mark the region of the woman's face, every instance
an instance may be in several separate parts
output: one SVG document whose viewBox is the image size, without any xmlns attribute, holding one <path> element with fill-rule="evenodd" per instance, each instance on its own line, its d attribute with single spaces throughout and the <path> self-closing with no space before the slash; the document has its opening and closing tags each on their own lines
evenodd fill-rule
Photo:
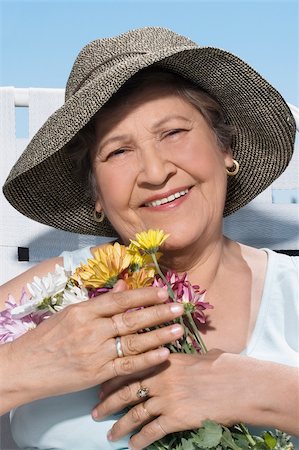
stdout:
<svg viewBox="0 0 299 450">
<path fill-rule="evenodd" d="M 232 165 L 231 155 L 220 150 L 215 136 L 202 116 L 193 105 L 163 86 L 151 86 L 143 90 L 141 94 L 134 94 L 129 102 L 109 110 L 96 123 L 96 143 L 93 158 L 93 167 L 98 193 L 96 209 L 104 212 L 125 243 L 138 232 L 152 228 L 162 229 L 171 235 L 167 242 L 168 249 L 179 249 L 203 240 L 215 239 L 215 234 L 220 233 L 226 192 L 226 168 Z"/>
</svg>

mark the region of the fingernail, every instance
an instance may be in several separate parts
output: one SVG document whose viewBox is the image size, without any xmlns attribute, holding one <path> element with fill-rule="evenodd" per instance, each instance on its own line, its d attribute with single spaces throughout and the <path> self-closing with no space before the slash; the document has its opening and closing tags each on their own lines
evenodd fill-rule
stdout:
<svg viewBox="0 0 299 450">
<path fill-rule="evenodd" d="M 93 419 L 96 420 L 97 420 L 99 416 L 98 415 L 97 409 L 93 409 L 91 414 Z"/>
<path fill-rule="evenodd" d="M 171 312 L 176 313 L 181 313 L 181 315 L 184 311 L 184 308 L 182 304 L 178 303 L 172 303 L 170 306 L 170 308 Z"/>
<path fill-rule="evenodd" d="M 110 441 L 112 441 L 112 435 L 111 428 L 107 433 L 107 439 Z"/>
<path fill-rule="evenodd" d="M 169 296 L 168 297 L 168 293 L 166 289 L 161 289 L 157 292 L 159 293 L 157 294 L 159 298 L 163 300 L 167 300 Z"/>
<path fill-rule="evenodd" d="M 170 352 L 168 348 L 164 347 L 160 348 L 157 350 L 161 358 L 162 356 L 163 358 L 167 356 L 169 356 Z"/>
<path fill-rule="evenodd" d="M 177 335 L 182 334 L 182 326 L 178 324 L 171 326 L 171 329 L 170 330 L 172 334 Z"/>
</svg>

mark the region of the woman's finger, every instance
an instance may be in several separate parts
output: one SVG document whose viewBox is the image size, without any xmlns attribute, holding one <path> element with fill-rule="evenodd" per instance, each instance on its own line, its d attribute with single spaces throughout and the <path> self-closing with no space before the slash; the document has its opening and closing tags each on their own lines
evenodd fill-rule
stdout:
<svg viewBox="0 0 299 450">
<path fill-rule="evenodd" d="M 138 355 L 118 358 L 114 359 L 107 363 L 102 375 L 103 380 L 108 380 L 114 377 L 125 376 L 146 370 L 151 368 L 160 364 L 168 359 L 170 353 L 168 349 L 164 347 L 156 349 Z"/>
<path fill-rule="evenodd" d="M 153 420 L 143 426 L 141 430 L 137 433 L 132 436 L 130 440 L 128 445 L 131 450 L 141 450 L 147 447 L 154 442 L 163 438 L 168 434 L 172 433 L 172 430 L 169 430 L 168 431 L 163 419 L 163 416 L 159 416 Z M 108 439 L 112 440 L 110 432 L 108 432 Z"/>
<path fill-rule="evenodd" d="M 167 303 L 167 304 L 151 306 L 145 308 L 132 311 L 128 311 L 115 315 L 111 319 L 111 330 L 115 332 L 114 336 L 124 336 L 129 334 L 138 332 L 138 331 L 171 321 L 184 313 L 184 308 L 182 304 L 178 303 Z M 133 348 L 128 350 L 129 354 L 133 354 L 137 352 Z M 136 344 L 135 340 L 132 344 Z"/>
<path fill-rule="evenodd" d="M 177 324 L 142 334 L 137 334 L 129 336 L 125 336 L 121 337 L 122 349 L 124 356 L 134 355 L 143 353 L 153 348 L 156 348 L 163 344 L 181 337 L 184 331 L 180 324 Z M 108 391 L 106 387 L 105 400 L 102 395 L 102 402 L 97 409 L 99 417 L 107 416 L 122 409 L 129 404 L 133 404 L 140 400 L 136 395 L 137 390 L 140 388 L 140 383 L 135 383 L 131 380 L 127 378 L 127 382 L 125 385 L 123 377 L 118 377 L 110 382 L 110 394 L 107 399 Z M 114 380 L 114 392 L 111 391 L 113 382 Z M 138 375 L 142 374 L 139 372 L 138 374 L 134 374 L 135 380 Z"/>
<path fill-rule="evenodd" d="M 167 360 L 163 363 L 158 366 L 157 365 L 148 369 L 131 374 L 125 376 L 121 376 L 115 377 L 101 384 L 101 387 L 99 393 L 99 397 L 102 401 L 113 393 L 120 389 L 125 385 L 147 379 L 152 383 L 156 383 L 156 377 L 162 372 L 169 366 L 169 361 L 167 357 Z"/>
<path fill-rule="evenodd" d="M 91 415 L 98 420 L 100 420 L 113 414 L 124 409 L 126 406 L 133 405 L 142 401 L 137 395 L 138 391 L 147 383 L 141 384 L 139 380 L 123 386 L 109 396 L 103 399 L 100 404 L 95 407 Z M 150 387 L 146 386 L 150 393 Z"/>
<path fill-rule="evenodd" d="M 92 310 L 98 317 L 108 317 L 125 312 L 131 309 L 164 303 L 168 298 L 167 290 L 159 288 L 150 287 L 146 288 L 143 288 L 131 290 L 118 290 L 118 287 L 116 292 L 112 290 L 106 293 L 94 298 L 92 302 L 84 302 L 83 305 L 92 304 Z"/>
<path fill-rule="evenodd" d="M 122 351 L 125 356 L 136 355 L 174 341 L 178 339 L 183 336 L 184 332 L 183 327 L 179 324 L 175 324 L 173 325 L 167 326 L 147 332 L 138 334 L 126 335 L 121 337 L 121 343 Z"/>
<path fill-rule="evenodd" d="M 119 292 L 125 291 L 129 289 L 127 284 L 126 284 L 124 280 L 118 280 L 114 286 L 112 290 L 112 292 L 116 293 Z"/>
<path fill-rule="evenodd" d="M 154 440 L 157 440 L 156 435 L 152 434 L 154 430 L 161 434 L 161 428 L 157 429 L 158 423 L 155 423 L 155 420 L 159 414 L 155 405 L 155 400 L 149 399 L 148 401 L 140 403 L 131 408 L 128 412 L 117 421 L 109 431 L 107 436 L 109 440 L 114 441 L 118 440 L 124 436 L 134 431 L 141 426 L 144 425 L 144 429 L 146 426 L 146 424 L 150 424 L 147 430 L 150 432 L 150 436 L 154 435 Z M 143 439 L 141 435 L 141 440 Z M 144 446 L 139 448 L 144 448 Z"/>
</svg>

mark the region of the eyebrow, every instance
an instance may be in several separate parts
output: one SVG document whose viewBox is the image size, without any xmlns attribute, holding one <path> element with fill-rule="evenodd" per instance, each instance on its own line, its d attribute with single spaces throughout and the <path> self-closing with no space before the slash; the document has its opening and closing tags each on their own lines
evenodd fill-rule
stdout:
<svg viewBox="0 0 299 450">
<path fill-rule="evenodd" d="M 158 121 L 153 125 L 152 129 L 155 131 L 161 127 L 163 125 L 171 120 L 175 119 L 179 119 L 185 121 L 185 122 L 190 124 L 192 121 L 183 116 L 179 115 L 169 115 Z M 120 135 L 113 136 L 105 140 L 100 144 L 99 149 L 100 150 L 108 144 L 111 143 L 121 141 L 128 139 L 128 135 L 124 134 Z"/>
<path fill-rule="evenodd" d="M 128 138 L 128 135 L 117 135 L 115 136 L 114 136 L 105 140 L 100 144 L 99 148 L 100 150 L 104 147 L 109 143 L 117 142 L 118 141 L 122 141 Z"/>
<path fill-rule="evenodd" d="M 179 119 L 184 121 L 188 123 L 191 123 L 191 120 L 186 118 L 185 116 L 177 115 L 173 115 L 173 114 L 165 117 L 159 121 L 154 124 L 153 128 L 154 130 L 160 127 L 171 120 L 175 119 Z"/>
</svg>

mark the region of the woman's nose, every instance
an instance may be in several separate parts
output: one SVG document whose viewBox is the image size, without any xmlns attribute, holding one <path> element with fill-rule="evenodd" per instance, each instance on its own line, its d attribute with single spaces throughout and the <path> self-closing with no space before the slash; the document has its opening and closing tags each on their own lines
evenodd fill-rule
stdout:
<svg viewBox="0 0 299 450">
<path fill-rule="evenodd" d="M 175 164 L 164 155 L 162 149 L 158 147 L 160 146 L 153 143 L 150 145 L 148 145 L 140 151 L 139 157 L 140 161 L 140 170 L 138 178 L 139 185 L 140 184 L 163 185 L 171 175 L 175 174 L 177 170 Z"/>
</svg>

